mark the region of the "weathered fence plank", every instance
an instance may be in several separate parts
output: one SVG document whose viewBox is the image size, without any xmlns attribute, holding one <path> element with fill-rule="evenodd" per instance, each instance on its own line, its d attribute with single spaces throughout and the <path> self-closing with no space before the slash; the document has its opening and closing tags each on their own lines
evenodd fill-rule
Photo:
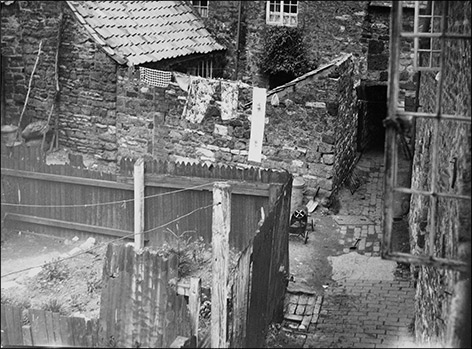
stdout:
<svg viewBox="0 0 472 349">
<path fill-rule="evenodd" d="M 229 260 L 229 237 L 231 222 L 231 185 L 220 182 L 214 184 L 213 197 L 213 214 L 212 237 L 212 292 L 211 315 L 211 345 L 215 348 L 227 348 L 227 289 Z"/>
<path fill-rule="evenodd" d="M 233 320 L 232 329 L 233 337 L 231 343 L 231 348 L 243 348 L 247 346 L 245 344 L 246 332 L 247 314 L 249 302 L 249 288 L 251 276 L 251 261 L 253 244 L 251 243 L 241 255 L 238 261 L 237 266 L 233 275 Z"/>
<path fill-rule="evenodd" d="M 182 311 L 182 307 L 186 305 L 182 296 L 176 294 L 176 289 L 169 284 L 169 277 L 174 279 L 174 286 L 176 280 L 178 264 L 177 256 L 173 255 L 165 259 L 147 248 L 136 251 L 133 244 L 121 245 L 109 244 L 104 265 L 101 307 L 99 322 L 105 333 L 103 340 L 112 338 L 116 346 L 129 347 L 168 347 L 179 334 L 190 338 L 190 318 L 187 310 L 186 315 Z M 185 329 L 185 333 L 178 332 Z M 151 303 L 152 298 L 155 302 Z"/>
</svg>

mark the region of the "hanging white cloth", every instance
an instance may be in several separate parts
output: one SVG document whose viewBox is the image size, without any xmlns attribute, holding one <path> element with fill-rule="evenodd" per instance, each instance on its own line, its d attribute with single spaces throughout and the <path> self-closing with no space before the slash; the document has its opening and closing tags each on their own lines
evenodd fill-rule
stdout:
<svg viewBox="0 0 472 349">
<path fill-rule="evenodd" d="M 171 79 L 171 72 L 168 71 L 164 71 L 142 67 L 140 67 L 140 80 L 152 86 L 161 87 L 167 87 Z"/>
</svg>

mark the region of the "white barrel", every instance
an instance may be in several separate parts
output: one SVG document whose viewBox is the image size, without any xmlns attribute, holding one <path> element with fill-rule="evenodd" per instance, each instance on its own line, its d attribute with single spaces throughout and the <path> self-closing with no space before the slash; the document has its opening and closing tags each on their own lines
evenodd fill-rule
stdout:
<svg viewBox="0 0 472 349">
<path fill-rule="evenodd" d="M 303 193 L 305 186 L 305 182 L 303 178 L 301 177 L 295 177 L 293 180 L 292 185 L 291 206 L 291 213 L 293 213 L 298 207 L 299 209 L 303 202 Z"/>
</svg>

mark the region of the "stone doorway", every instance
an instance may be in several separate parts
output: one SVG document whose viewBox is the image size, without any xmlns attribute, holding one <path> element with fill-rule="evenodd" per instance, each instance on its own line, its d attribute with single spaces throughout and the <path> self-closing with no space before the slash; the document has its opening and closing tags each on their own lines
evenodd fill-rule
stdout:
<svg viewBox="0 0 472 349">
<path fill-rule="evenodd" d="M 383 150 L 385 139 L 385 129 L 383 125 L 383 121 L 386 117 L 388 112 L 387 105 L 387 86 L 385 83 L 373 82 L 362 82 L 360 86 L 357 88 L 358 102 L 358 134 L 357 151 L 364 152 L 367 150 Z"/>
</svg>

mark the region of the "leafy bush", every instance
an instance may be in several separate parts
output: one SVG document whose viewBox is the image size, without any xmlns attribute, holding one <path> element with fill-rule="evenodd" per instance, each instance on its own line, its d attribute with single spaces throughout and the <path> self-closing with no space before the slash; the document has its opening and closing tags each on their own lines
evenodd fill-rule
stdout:
<svg viewBox="0 0 472 349">
<path fill-rule="evenodd" d="M 49 263 L 43 264 L 42 269 L 38 275 L 38 281 L 41 287 L 46 287 L 51 286 L 55 284 L 68 278 L 70 274 L 70 270 L 68 266 L 58 258 Z"/>
<path fill-rule="evenodd" d="M 271 75 L 282 73 L 292 74 L 296 77 L 302 75 L 314 68 L 315 64 L 309 62 L 306 51 L 301 30 L 299 28 L 272 26 L 266 29 L 263 38 L 263 53 L 260 58 L 260 68 L 263 73 Z"/>
</svg>

